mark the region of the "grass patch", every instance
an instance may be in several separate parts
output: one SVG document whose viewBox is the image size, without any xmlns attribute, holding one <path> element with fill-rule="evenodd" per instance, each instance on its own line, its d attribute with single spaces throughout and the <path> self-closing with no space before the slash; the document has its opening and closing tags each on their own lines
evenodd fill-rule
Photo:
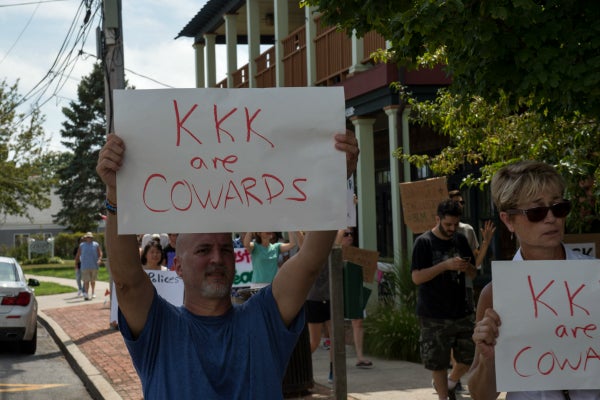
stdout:
<svg viewBox="0 0 600 400">
<path fill-rule="evenodd" d="M 53 277 L 71 279 L 75 280 L 74 260 L 64 260 L 63 264 L 22 265 L 22 268 L 27 279 L 30 275 Z M 77 288 L 63 285 L 51 282 L 44 281 L 40 278 L 40 286 L 35 287 L 35 292 L 36 296 L 52 295 L 57 294 L 76 292 Z M 97 281 L 109 282 L 109 274 L 107 268 L 103 265 L 101 265 L 98 271 L 98 277 Z"/>
<path fill-rule="evenodd" d="M 71 279 L 75 279 L 74 260 L 66 260 L 64 264 L 52 264 L 32 265 L 22 266 L 24 273 L 27 274 L 62 278 Z M 107 269 L 104 265 L 99 267 L 97 281 L 109 282 L 109 274 Z"/>
<path fill-rule="evenodd" d="M 40 281 L 40 286 L 34 287 L 36 296 L 54 295 L 57 294 L 77 292 L 76 288 L 55 283 L 49 282 Z"/>
</svg>

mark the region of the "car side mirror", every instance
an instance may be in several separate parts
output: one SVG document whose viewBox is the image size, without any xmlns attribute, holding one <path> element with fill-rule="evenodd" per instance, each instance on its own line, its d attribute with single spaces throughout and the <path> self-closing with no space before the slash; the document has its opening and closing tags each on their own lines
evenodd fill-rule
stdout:
<svg viewBox="0 0 600 400">
<path fill-rule="evenodd" d="M 40 286 L 40 284 L 39 280 L 33 278 L 29 278 L 28 281 L 28 286 L 34 287 L 35 286 Z"/>
</svg>

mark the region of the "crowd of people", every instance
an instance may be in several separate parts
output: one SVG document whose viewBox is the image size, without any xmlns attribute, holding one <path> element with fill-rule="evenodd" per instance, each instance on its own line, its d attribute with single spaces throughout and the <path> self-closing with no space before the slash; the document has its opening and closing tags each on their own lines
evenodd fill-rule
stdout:
<svg viewBox="0 0 600 400">
<path fill-rule="evenodd" d="M 355 246 L 353 228 L 336 231 L 288 232 L 286 241 L 274 232 L 210 233 L 150 235 L 146 238 L 117 234 L 116 173 L 121 167 L 126 147 L 122 138 L 112 133 L 100 153 L 97 171 L 107 188 L 107 209 L 106 242 L 119 305 L 119 327 L 142 382 L 145 398 L 193 397 L 200 391 L 209 398 L 282 398 L 281 387 L 270 382 L 281 382 L 287 361 L 306 322 L 310 333 L 310 348 L 314 353 L 331 325 L 327 257 L 333 245 Z M 449 197 L 438 205 L 436 220 L 431 229 L 417 237 L 412 250 L 411 277 L 418 290 L 416 313 L 420 324 L 420 351 L 424 367 L 431 372 L 433 386 L 440 400 L 453 399 L 462 389 L 461 378 L 469 374 L 468 389 L 474 400 L 497 399 L 494 352 L 502 317 L 493 308 L 491 281 L 475 299 L 473 282 L 488 252 L 497 226 L 485 220 L 478 236 L 472 227 L 461 220 L 465 204 L 460 191 L 449 191 Z M 565 185 L 556 170 L 543 162 L 525 161 L 501 168 L 492 179 L 492 195 L 501 223 L 518 238 L 519 247 L 513 260 L 570 260 L 582 257 L 564 246 L 563 239 L 566 217 L 572 207 L 564 197 Z M 161 298 L 143 273 L 144 269 L 167 269 L 175 271 L 183 280 L 185 293 L 183 307 L 174 307 Z M 253 295 L 240 305 L 233 306 L 230 297 L 235 271 L 235 248 L 244 247 L 251 254 Z M 600 390 L 562 390 L 507 393 L 507 400 L 560 399 L 585 400 L 600 398 Z M 369 368 L 374 364 L 363 355 L 364 312 L 362 308 L 357 314 L 344 316 L 352 322 L 357 368 Z M 349 176 L 354 172 L 359 151 L 354 133 L 335 134 L 335 148 L 346 153 Z M 85 246 L 89 239 L 86 234 L 75 259 L 80 260 L 85 293 L 91 250 Z M 178 342 L 170 339 L 181 331 L 187 332 Z M 164 384 L 175 381 L 177 385 Z"/>
</svg>

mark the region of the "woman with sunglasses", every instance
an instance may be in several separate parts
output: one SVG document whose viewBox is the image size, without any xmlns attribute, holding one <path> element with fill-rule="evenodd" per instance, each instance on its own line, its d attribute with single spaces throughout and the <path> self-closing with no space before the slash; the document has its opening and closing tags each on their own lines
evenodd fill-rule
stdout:
<svg viewBox="0 0 600 400">
<path fill-rule="evenodd" d="M 529 260 L 567 260 L 588 258 L 578 252 L 574 252 L 562 245 L 566 218 L 571 209 L 571 203 L 563 198 L 565 187 L 563 179 L 553 167 L 545 163 L 533 161 L 522 161 L 502 168 L 494 175 L 491 185 L 492 196 L 500 218 L 510 232 L 517 237 L 520 247 L 512 259 L 516 261 Z M 473 336 L 476 348 L 469 381 L 469 390 L 474 400 L 483 400 L 496 399 L 499 394 L 496 389 L 494 350 L 501 318 L 493 309 L 491 281 L 481 292 L 476 313 L 476 324 Z M 506 400 L 583 400 L 600 399 L 600 390 L 578 390 L 558 391 L 513 392 L 507 393 Z"/>
</svg>

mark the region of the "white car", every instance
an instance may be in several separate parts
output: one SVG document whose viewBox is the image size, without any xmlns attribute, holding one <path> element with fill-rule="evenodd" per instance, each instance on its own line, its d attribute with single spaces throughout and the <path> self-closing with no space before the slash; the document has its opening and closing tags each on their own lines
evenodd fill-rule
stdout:
<svg viewBox="0 0 600 400">
<path fill-rule="evenodd" d="M 38 307 L 34 292 L 31 286 L 39 286 L 39 281 L 32 279 L 26 280 L 21 267 L 14 258 L 4 257 L 0 257 L 0 341 L 5 342 L 18 342 L 21 353 L 31 354 L 35 354 L 37 345 L 37 317 Z"/>
</svg>

